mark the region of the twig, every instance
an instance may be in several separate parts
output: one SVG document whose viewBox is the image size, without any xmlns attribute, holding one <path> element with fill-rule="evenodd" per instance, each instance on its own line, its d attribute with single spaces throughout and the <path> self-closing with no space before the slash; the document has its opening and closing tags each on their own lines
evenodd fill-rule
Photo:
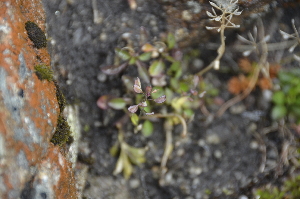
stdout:
<svg viewBox="0 0 300 199">
<path fill-rule="evenodd" d="M 96 0 L 92 0 L 93 17 L 93 22 L 96 24 L 100 24 L 103 20 L 103 18 L 101 17 L 97 8 L 97 2 Z"/>
<path fill-rule="evenodd" d="M 261 158 L 261 162 L 259 168 L 259 172 L 262 173 L 263 173 L 263 172 L 265 169 L 266 161 L 267 157 L 267 153 L 266 144 L 265 144 L 263 139 L 261 135 L 259 133 L 255 132 L 253 133 L 255 134 L 253 134 L 256 139 L 257 139 L 260 144 L 260 150 L 262 154 Z"/>
<path fill-rule="evenodd" d="M 251 79 L 250 80 L 248 87 L 240 94 L 229 100 L 221 106 L 221 108 L 217 111 L 216 115 L 217 117 L 221 117 L 228 108 L 239 102 L 248 96 L 254 88 L 255 86 L 259 75 L 260 67 L 257 66 L 254 71 Z"/>
</svg>

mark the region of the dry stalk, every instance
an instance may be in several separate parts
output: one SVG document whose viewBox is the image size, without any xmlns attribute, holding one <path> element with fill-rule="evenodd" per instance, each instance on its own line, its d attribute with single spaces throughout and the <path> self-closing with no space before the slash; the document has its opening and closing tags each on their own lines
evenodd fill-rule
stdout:
<svg viewBox="0 0 300 199">
<path fill-rule="evenodd" d="M 238 0 L 230 0 L 230 1 L 226 3 L 222 2 L 218 2 L 218 4 L 211 2 L 210 3 L 212 7 L 212 13 L 208 11 L 207 10 L 207 15 L 211 18 L 209 19 L 220 23 L 220 27 L 205 27 L 209 30 L 217 29 L 218 32 L 220 32 L 221 45 L 219 47 L 217 51 L 218 53 L 217 57 L 205 68 L 197 73 L 196 75 L 201 76 L 208 71 L 214 67 L 217 71 L 219 68 L 220 64 L 220 60 L 223 56 L 225 51 L 226 44 L 225 46 L 225 40 L 226 38 L 224 34 L 226 28 L 239 28 L 240 26 L 233 23 L 231 20 L 234 15 L 239 16 L 237 15 L 241 15 L 242 11 L 238 11 L 238 7 L 237 6 Z M 221 15 L 217 15 L 215 11 L 215 8 L 223 13 Z"/>
<path fill-rule="evenodd" d="M 260 42 L 261 50 L 261 54 L 260 59 L 257 65 L 254 69 L 253 73 L 248 86 L 242 93 L 236 96 L 225 103 L 223 104 L 216 114 L 217 118 L 218 117 L 222 116 L 227 109 L 235 104 L 239 102 L 248 96 L 255 87 L 257 81 L 259 76 L 259 73 L 264 71 L 267 69 L 268 71 L 268 64 L 267 59 L 268 51 L 268 47 L 265 40 L 263 40 Z M 261 21 L 262 20 L 259 21 L 261 34 L 263 36 L 264 34 L 263 25 Z"/>
</svg>

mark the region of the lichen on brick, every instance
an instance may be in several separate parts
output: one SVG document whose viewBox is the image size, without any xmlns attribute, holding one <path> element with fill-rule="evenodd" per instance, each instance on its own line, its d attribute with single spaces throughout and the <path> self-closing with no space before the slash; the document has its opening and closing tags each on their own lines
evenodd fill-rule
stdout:
<svg viewBox="0 0 300 199">
<path fill-rule="evenodd" d="M 27 32 L 29 39 L 34 43 L 34 47 L 39 48 L 37 49 L 43 48 L 47 46 L 47 40 L 45 34 L 39 26 L 33 22 L 29 21 L 28 20 L 25 24 L 25 28 Z"/>
<path fill-rule="evenodd" d="M 47 80 L 50 81 L 48 82 L 53 81 L 53 72 L 50 67 L 47 66 L 43 64 L 39 64 L 41 65 L 37 65 L 34 67 L 35 71 L 35 72 L 37 76 L 40 80 Z"/>
</svg>

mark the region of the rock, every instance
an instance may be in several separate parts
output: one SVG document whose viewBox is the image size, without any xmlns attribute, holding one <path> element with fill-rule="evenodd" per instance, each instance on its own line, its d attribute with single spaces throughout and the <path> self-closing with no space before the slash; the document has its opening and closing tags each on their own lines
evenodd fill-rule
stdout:
<svg viewBox="0 0 300 199">
<path fill-rule="evenodd" d="M 55 131 L 59 110 L 59 106 L 57 102 L 55 85 L 52 81 L 40 80 L 34 72 L 34 67 L 39 64 L 50 66 L 50 58 L 43 40 L 44 36 L 40 37 L 45 28 L 45 23 L 44 11 L 40 0 L 24 1 L 10 0 L 12 1 L 0 2 L 0 104 L 0 198 L 14 199 L 19 198 L 67 198 L 77 198 L 75 186 L 75 181 L 71 163 L 67 160 L 59 147 L 53 145 L 50 141 Z M 34 23 L 34 28 L 39 27 L 38 34 L 33 37 L 29 38 L 24 24 L 29 21 Z M 35 41 L 30 40 L 34 38 Z"/>
</svg>

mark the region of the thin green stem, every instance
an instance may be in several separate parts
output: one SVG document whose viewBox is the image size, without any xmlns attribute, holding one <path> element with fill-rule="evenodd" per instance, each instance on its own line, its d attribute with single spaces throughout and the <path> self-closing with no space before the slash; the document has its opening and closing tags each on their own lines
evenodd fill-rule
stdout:
<svg viewBox="0 0 300 199">
<path fill-rule="evenodd" d="M 177 117 L 179 119 L 183 129 L 182 130 L 182 137 L 185 137 L 187 134 L 187 126 L 186 122 L 182 116 L 178 114 L 174 113 L 166 114 L 159 114 L 161 113 L 152 115 L 145 116 L 141 116 L 140 119 L 158 118 L 166 118 Z"/>
</svg>

